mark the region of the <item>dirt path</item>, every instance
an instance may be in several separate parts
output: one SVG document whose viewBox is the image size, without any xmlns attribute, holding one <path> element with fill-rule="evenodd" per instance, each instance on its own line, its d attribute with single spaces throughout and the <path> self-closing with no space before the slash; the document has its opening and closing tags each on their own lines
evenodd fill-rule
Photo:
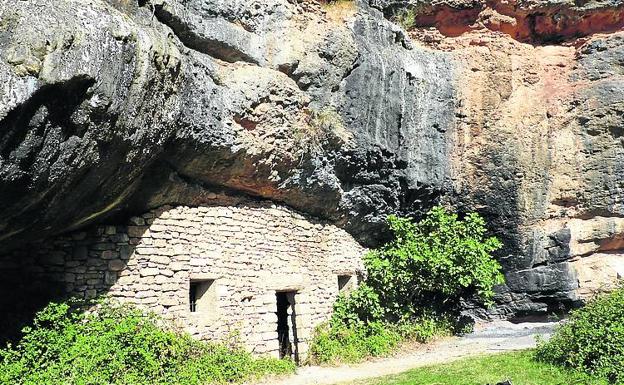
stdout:
<svg viewBox="0 0 624 385">
<path fill-rule="evenodd" d="M 328 385 L 399 373 L 418 367 L 454 361 L 465 357 L 531 348 L 535 346 L 535 338 L 538 334 L 548 338 L 556 324 L 552 323 L 532 323 L 514 324 L 504 321 L 487 324 L 479 328 L 473 333 L 463 337 L 450 338 L 420 347 L 412 352 L 395 357 L 384 358 L 355 365 L 332 367 L 325 367 L 311 366 L 299 368 L 296 374 L 285 378 L 264 380 L 261 385 Z"/>
</svg>

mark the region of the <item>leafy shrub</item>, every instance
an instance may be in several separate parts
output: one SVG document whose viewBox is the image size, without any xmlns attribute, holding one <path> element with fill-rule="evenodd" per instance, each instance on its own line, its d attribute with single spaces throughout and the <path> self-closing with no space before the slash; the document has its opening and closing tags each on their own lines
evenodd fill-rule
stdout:
<svg viewBox="0 0 624 385">
<path fill-rule="evenodd" d="M 341 294 L 335 302 L 332 317 L 332 323 L 337 324 L 353 324 L 361 322 L 370 323 L 383 320 L 384 318 L 385 310 L 382 305 L 378 294 L 374 289 L 363 282 L 357 288 L 346 295 Z"/>
<path fill-rule="evenodd" d="M 500 264 L 490 254 L 502 246 L 497 238 L 485 236 L 486 230 L 484 221 L 477 213 L 470 213 L 461 221 L 456 214 L 449 213 L 442 207 L 433 207 L 421 222 L 415 223 L 408 219 L 390 216 L 388 220 L 390 228 L 394 234 L 394 240 L 378 250 L 370 253 L 365 257 L 365 263 L 368 273 L 367 283 L 377 294 L 385 309 L 385 318 L 397 321 L 417 315 L 420 310 L 433 307 L 440 311 L 447 311 L 457 305 L 460 299 L 475 296 L 487 304 L 492 301 L 494 286 L 503 282 Z"/>
<path fill-rule="evenodd" d="M 618 384 L 624 384 L 624 288 L 620 288 L 609 294 L 593 299 L 583 308 L 572 312 L 568 320 L 558 328 L 550 340 L 546 342 L 540 341 L 535 355 L 539 360 L 569 367 L 583 371 L 589 374 L 608 378 L 611 383 Z"/>
<path fill-rule="evenodd" d="M 239 348 L 196 341 L 190 335 L 168 328 L 163 320 L 152 314 L 146 314 L 132 307 L 109 303 L 102 303 L 87 311 L 83 304 L 69 303 L 52 303 L 36 315 L 33 326 L 24 329 L 24 336 L 17 346 L 0 350 L 0 384 L 115 384 L 140 385 L 167 383 L 184 385 L 193 384 L 240 382 L 250 378 L 271 373 L 279 374 L 293 372 L 294 366 L 293 362 L 270 359 L 255 359 L 248 353 Z"/>
<path fill-rule="evenodd" d="M 456 330 L 456 321 L 450 318 L 428 316 L 424 316 L 407 322 L 395 324 L 382 321 L 362 322 L 355 322 L 345 323 L 334 317 L 330 322 L 323 324 L 317 328 L 311 346 L 311 359 L 312 363 L 334 364 L 343 362 L 350 363 L 358 362 L 370 357 L 386 355 L 394 350 L 398 344 L 405 340 L 425 343 L 436 337 L 453 334 Z"/>
<path fill-rule="evenodd" d="M 425 343 L 436 337 L 452 335 L 459 333 L 463 333 L 471 331 L 473 329 L 466 329 L 465 325 L 457 319 L 452 316 L 439 316 L 431 314 L 421 316 L 417 319 L 413 319 L 407 322 L 396 324 L 396 329 L 403 338 L 412 341 L 416 341 L 421 343 Z"/>
<path fill-rule="evenodd" d="M 477 214 L 473 213 L 460 220 L 457 215 L 448 213 L 443 207 L 435 207 L 420 222 L 414 223 L 408 219 L 391 216 L 388 220 L 390 228 L 394 234 L 394 240 L 378 250 L 370 252 L 364 260 L 368 273 L 367 279 L 348 295 L 340 295 L 334 306 L 334 311 L 331 321 L 318 330 L 311 349 L 313 359 L 319 362 L 355 361 L 389 352 L 396 344 L 405 339 L 426 342 L 435 336 L 468 331 L 457 312 L 460 299 L 468 297 L 476 297 L 487 303 L 492 300 L 494 286 L 503 282 L 500 264 L 491 257 L 491 253 L 501 247 L 501 243 L 494 237 L 486 237 L 485 221 Z"/>
<path fill-rule="evenodd" d="M 341 362 L 351 363 L 358 362 L 370 356 L 377 356 L 389 353 L 401 340 L 400 334 L 394 329 L 380 322 L 344 324 L 334 324 L 330 322 L 317 327 L 310 349 L 312 363 L 324 363 L 335 364 Z"/>
</svg>

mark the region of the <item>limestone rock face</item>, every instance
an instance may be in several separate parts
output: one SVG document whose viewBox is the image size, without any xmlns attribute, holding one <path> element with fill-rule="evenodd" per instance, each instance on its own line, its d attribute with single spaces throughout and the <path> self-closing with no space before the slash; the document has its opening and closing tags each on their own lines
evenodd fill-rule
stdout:
<svg viewBox="0 0 624 385">
<path fill-rule="evenodd" d="M 215 194 L 254 196 L 272 200 L 335 223 L 369 246 L 384 240 L 384 218 L 391 213 L 417 216 L 436 202 L 446 202 L 461 211 L 477 210 L 486 216 L 492 229 L 506 244 L 499 256 L 507 274 L 507 284 L 499 289 L 499 315 L 544 311 L 573 303 L 616 279 L 622 272 L 624 153 L 624 1 L 598 1 L 374 0 L 325 4 L 310 0 L 26 0 L 0 0 L 0 251 L 114 217 L 123 218 L 166 204 L 203 205 Z"/>
</svg>

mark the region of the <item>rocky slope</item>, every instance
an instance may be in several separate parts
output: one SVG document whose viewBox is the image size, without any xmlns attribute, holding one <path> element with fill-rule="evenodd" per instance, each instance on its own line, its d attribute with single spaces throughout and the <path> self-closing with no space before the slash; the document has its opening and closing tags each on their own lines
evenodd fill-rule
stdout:
<svg viewBox="0 0 624 385">
<path fill-rule="evenodd" d="M 369 246 L 384 239 L 383 222 L 386 214 L 417 215 L 439 201 L 484 214 L 506 246 L 499 256 L 506 270 L 507 285 L 500 289 L 501 314 L 542 311 L 568 305 L 623 273 L 624 208 L 622 201 L 624 142 L 624 1 L 366 0 L 325 4 L 310 0 L 27 0 L 0 0 L 0 247 L 5 249 L 115 217 L 124 217 L 167 203 L 201 204 L 219 195 L 244 195 L 267 198 L 337 223 Z"/>
</svg>

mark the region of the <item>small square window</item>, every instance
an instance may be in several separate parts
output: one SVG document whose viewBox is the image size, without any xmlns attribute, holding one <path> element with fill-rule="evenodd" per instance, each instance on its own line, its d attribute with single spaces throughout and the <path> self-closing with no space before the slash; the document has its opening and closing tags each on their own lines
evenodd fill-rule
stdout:
<svg viewBox="0 0 624 385">
<path fill-rule="evenodd" d="M 217 305 L 217 297 L 215 280 L 193 280 L 190 282 L 189 293 L 189 308 L 190 312 L 207 313 L 215 312 Z"/>
<path fill-rule="evenodd" d="M 338 275 L 338 288 L 340 293 L 347 292 L 353 289 L 355 285 L 356 280 L 354 275 Z"/>
</svg>

